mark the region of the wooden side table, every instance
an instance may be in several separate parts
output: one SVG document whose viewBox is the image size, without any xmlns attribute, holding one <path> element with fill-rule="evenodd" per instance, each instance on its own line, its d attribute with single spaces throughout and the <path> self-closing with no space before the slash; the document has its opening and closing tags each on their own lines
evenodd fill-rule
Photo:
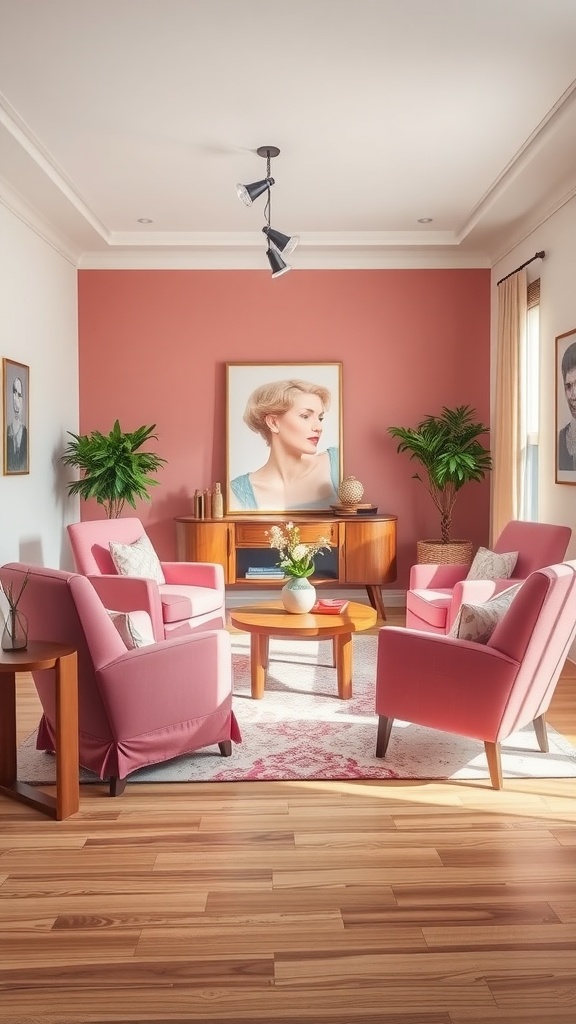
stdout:
<svg viewBox="0 0 576 1024">
<path fill-rule="evenodd" d="M 77 653 L 74 648 L 66 645 L 44 642 L 30 642 L 24 651 L 0 651 L 0 793 L 27 804 L 57 820 L 63 820 L 79 810 L 79 751 Z M 17 781 L 16 683 L 16 673 L 55 668 L 56 704 L 56 798 L 26 783 Z"/>
</svg>

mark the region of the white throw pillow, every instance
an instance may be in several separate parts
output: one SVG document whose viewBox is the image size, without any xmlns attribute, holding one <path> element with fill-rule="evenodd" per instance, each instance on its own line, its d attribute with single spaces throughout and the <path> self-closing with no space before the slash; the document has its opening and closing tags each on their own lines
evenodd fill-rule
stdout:
<svg viewBox="0 0 576 1024">
<path fill-rule="evenodd" d="M 519 583 L 501 592 L 482 604 L 463 603 L 448 635 L 457 638 L 482 644 L 486 644 L 497 626 L 504 616 L 522 585 Z"/>
<path fill-rule="evenodd" d="M 125 645 L 129 650 L 150 645 L 155 643 L 150 616 L 143 610 L 130 613 L 106 609 Z"/>
<path fill-rule="evenodd" d="M 112 559 L 119 574 L 124 575 L 153 579 L 159 584 L 165 584 L 165 578 L 157 555 L 147 535 L 145 534 L 132 544 L 116 542 L 110 542 L 109 547 Z"/>
<path fill-rule="evenodd" d="M 518 558 L 518 552 L 510 552 L 499 554 L 483 547 L 479 547 L 465 579 L 472 580 L 484 580 L 507 579 L 511 577 Z"/>
</svg>

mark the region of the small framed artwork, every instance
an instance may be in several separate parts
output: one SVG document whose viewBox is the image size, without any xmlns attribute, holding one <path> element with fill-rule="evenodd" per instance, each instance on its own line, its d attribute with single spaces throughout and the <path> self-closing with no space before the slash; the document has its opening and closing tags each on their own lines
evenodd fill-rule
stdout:
<svg viewBox="0 0 576 1024">
<path fill-rule="evenodd" d="M 29 448 L 30 444 L 29 425 L 29 366 L 3 358 L 3 429 L 4 443 L 3 474 L 8 475 L 25 474 L 29 473 Z"/>
<path fill-rule="evenodd" d="M 556 391 L 555 395 L 556 423 L 555 437 L 556 441 L 556 451 L 555 462 L 557 483 L 576 485 L 576 328 L 556 337 Z"/>
<path fill-rule="evenodd" d="M 228 514 L 244 514 L 325 511 L 339 501 L 337 493 L 342 472 L 342 363 L 281 363 L 226 363 L 226 510 Z"/>
</svg>

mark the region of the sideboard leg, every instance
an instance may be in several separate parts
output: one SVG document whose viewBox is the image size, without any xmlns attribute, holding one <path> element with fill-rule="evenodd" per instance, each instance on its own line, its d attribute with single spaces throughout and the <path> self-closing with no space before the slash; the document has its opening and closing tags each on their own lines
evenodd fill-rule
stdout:
<svg viewBox="0 0 576 1024">
<path fill-rule="evenodd" d="M 370 585 L 366 584 L 366 589 L 371 606 L 375 609 L 379 618 L 385 621 L 386 619 L 386 614 L 380 587 L 376 585 Z"/>
</svg>

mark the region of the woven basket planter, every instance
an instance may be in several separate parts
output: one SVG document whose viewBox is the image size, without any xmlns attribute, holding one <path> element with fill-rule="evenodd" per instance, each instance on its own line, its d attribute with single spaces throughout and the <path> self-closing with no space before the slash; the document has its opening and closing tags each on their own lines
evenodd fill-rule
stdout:
<svg viewBox="0 0 576 1024">
<path fill-rule="evenodd" d="M 442 564 L 463 563 L 470 564 L 472 560 L 473 546 L 472 541 L 460 540 L 455 540 L 449 543 L 442 543 L 436 540 L 417 541 L 417 564 Z"/>
</svg>

